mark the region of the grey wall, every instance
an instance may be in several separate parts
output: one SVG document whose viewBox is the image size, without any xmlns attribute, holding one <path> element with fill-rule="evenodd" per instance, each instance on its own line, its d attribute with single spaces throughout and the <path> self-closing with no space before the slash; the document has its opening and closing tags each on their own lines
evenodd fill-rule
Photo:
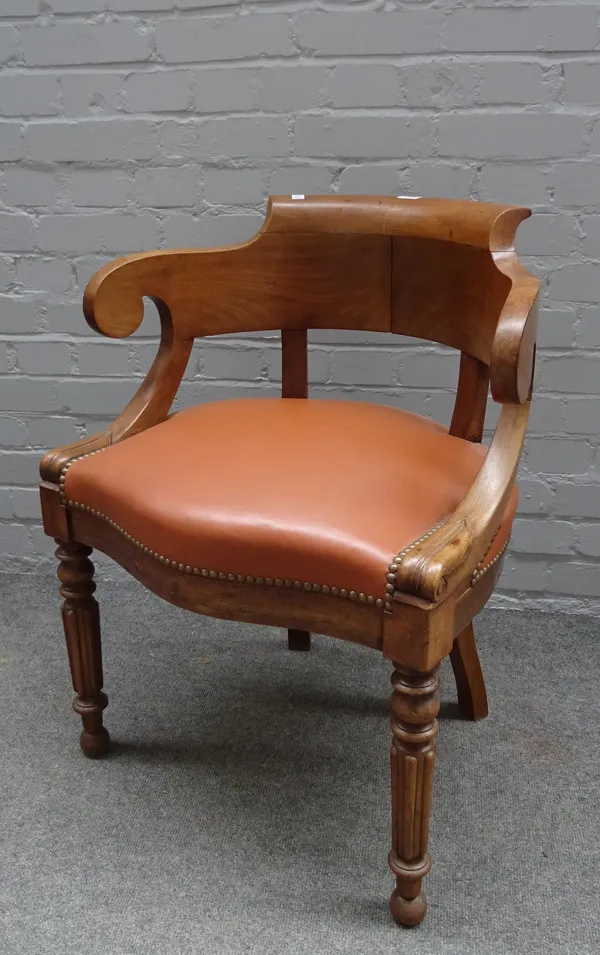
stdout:
<svg viewBox="0 0 600 955">
<path fill-rule="evenodd" d="M 257 231 L 268 192 L 416 194 L 528 203 L 537 214 L 522 227 L 518 251 L 543 280 L 544 298 L 537 394 L 522 472 L 520 511 L 502 583 L 504 601 L 545 603 L 576 610 L 600 604 L 600 474 L 598 460 L 600 413 L 600 216 L 600 59 L 596 51 L 600 4 L 413 2 L 232 2 L 225 0 L 0 0 L 0 445 L 0 568 L 48 573 L 53 564 L 50 545 L 41 532 L 35 487 L 40 450 L 94 431 L 119 411 L 138 385 L 154 354 L 155 315 L 131 341 L 112 343 L 94 336 L 81 318 L 80 300 L 86 281 L 101 264 L 121 253 L 154 247 L 229 243 Z M 386 401 L 448 421 L 457 359 L 442 349 L 393 344 L 386 338 L 321 333 L 312 335 L 311 374 L 316 393 Z M 273 338 L 210 340 L 196 349 L 178 403 L 185 404 L 236 393 L 278 392 L 279 351 Z"/>
</svg>

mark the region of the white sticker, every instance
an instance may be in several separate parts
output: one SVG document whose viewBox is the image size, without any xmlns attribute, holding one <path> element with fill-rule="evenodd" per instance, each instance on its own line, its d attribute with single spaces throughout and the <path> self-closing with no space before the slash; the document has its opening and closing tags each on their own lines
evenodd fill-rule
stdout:
<svg viewBox="0 0 600 955">
<path fill-rule="evenodd" d="M 303 194 L 292 194 L 291 197 L 292 200 L 301 200 L 305 199 L 305 195 Z"/>
<path fill-rule="evenodd" d="M 420 199 L 424 197 L 418 196 L 399 195 L 395 198 L 402 199 Z"/>
</svg>

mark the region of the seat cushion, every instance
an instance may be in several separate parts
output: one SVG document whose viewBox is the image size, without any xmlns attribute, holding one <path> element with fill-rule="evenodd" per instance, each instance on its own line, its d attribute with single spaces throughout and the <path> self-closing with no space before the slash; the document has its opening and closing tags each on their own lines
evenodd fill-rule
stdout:
<svg viewBox="0 0 600 955">
<path fill-rule="evenodd" d="M 483 463 L 486 448 L 449 435 L 441 425 L 419 416 L 380 405 L 347 401 L 253 398 L 218 401 L 178 413 L 159 425 L 91 455 L 74 461 L 66 470 L 63 490 L 68 503 L 92 509 L 157 557 L 188 571 L 213 576 L 221 574 L 295 584 L 352 596 L 381 606 L 389 564 L 399 552 L 449 515 L 462 499 Z M 516 494 L 490 556 L 498 552 L 508 535 L 516 501 Z"/>
</svg>

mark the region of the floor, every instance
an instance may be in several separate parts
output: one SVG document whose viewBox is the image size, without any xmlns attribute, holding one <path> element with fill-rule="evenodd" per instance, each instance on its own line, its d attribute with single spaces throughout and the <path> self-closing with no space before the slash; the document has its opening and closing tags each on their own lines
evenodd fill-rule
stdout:
<svg viewBox="0 0 600 955">
<path fill-rule="evenodd" d="M 111 700 L 106 721 L 115 743 L 111 758 L 93 763 L 80 756 L 54 581 L 44 578 L 0 576 L 0 743 L 2 815 L 0 834 L 0 951 L 5 955 L 398 955 L 593 955 L 600 951 L 600 743 L 600 636 L 597 618 L 493 610 L 481 615 L 477 629 L 491 705 L 490 718 L 476 725 L 458 719 L 450 667 L 442 666 L 443 696 L 430 847 L 434 865 L 426 883 L 430 906 L 426 921 L 416 930 L 397 929 L 386 910 L 392 881 L 385 862 L 389 846 L 388 727 L 389 665 L 375 652 L 318 636 L 311 654 L 287 652 L 284 632 L 193 617 L 158 600 L 133 581 L 98 586 L 104 623 L 106 687 Z"/>
</svg>

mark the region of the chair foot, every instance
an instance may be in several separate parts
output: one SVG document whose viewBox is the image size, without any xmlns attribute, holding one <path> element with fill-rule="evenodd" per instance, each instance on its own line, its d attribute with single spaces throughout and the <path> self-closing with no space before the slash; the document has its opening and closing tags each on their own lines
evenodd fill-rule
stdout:
<svg viewBox="0 0 600 955">
<path fill-rule="evenodd" d="M 100 758 L 106 755 L 110 748 L 110 736 L 106 728 L 102 726 L 97 733 L 93 733 L 83 730 L 80 736 L 80 746 L 85 756 L 92 759 Z"/>
<path fill-rule="evenodd" d="M 93 596 L 96 586 L 93 580 L 94 568 L 89 556 L 92 552 L 91 548 L 76 542 L 59 541 L 56 555 L 59 560 L 58 577 L 61 582 L 60 593 L 65 598 L 62 607 L 62 614 L 71 675 L 76 696 L 72 708 L 80 715 L 83 725 L 80 741 L 81 748 L 85 755 L 91 758 L 101 757 L 109 751 L 110 737 L 103 725 L 103 711 L 108 704 L 108 698 L 102 690 L 103 680 L 99 611 L 98 604 Z"/>
<path fill-rule="evenodd" d="M 421 923 L 425 917 L 427 910 L 427 899 L 422 889 L 414 899 L 404 898 L 396 888 L 392 893 L 389 904 L 390 911 L 395 921 L 400 924 L 409 927 L 415 926 Z"/>
<path fill-rule="evenodd" d="M 294 629 L 288 629 L 288 649 L 292 651 L 310 651 L 311 647 L 311 636 L 310 632 Z"/>
<path fill-rule="evenodd" d="M 394 689 L 391 700 L 392 714 L 391 780 L 392 784 L 392 849 L 387 860 L 396 878 L 396 887 L 390 899 L 390 911 L 397 922 L 407 926 L 418 925 L 425 916 L 427 908 L 426 899 L 421 887 L 422 880 L 430 870 L 431 862 L 427 849 L 435 754 L 435 744 L 438 727 L 436 718 L 440 707 L 436 669 L 420 674 L 395 662 L 392 683 Z"/>
<path fill-rule="evenodd" d="M 488 714 L 488 704 L 485 684 L 478 655 L 472 623 L 463 630 L 455 640 L 450 654 L 450 658 L 457 686 L 457 690 L 459 709 L 463 718 L 474 721 L 484 719 Z"/>
</svg>

